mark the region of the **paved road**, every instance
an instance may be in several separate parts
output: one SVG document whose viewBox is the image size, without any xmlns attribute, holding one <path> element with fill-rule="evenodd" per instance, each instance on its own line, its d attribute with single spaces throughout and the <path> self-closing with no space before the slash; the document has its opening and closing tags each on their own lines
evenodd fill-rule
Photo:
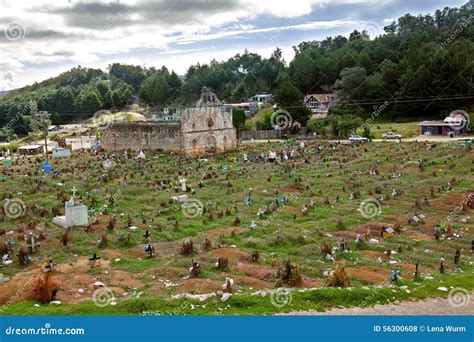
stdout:
<svg viewBox="0 0 474 342">
<path fill-rule="evenodd" d="M 367 308 L 342 308 L 334 309 L 324 312 L 308 311 L 310 312 L 292 312 L 288 315 L 470 315 L 470 316 L 474 314 L 474 295 L 472 292 L 464 304 L 466 304 L 458 307 L 451 306 L 447 298 L 432 298 L 425 301 L 417 301 L 403 302 L 399 304 L 379 305 Z"/>
<path fill-rule="evenodd" d="M 460 142 L 458 143 L 464 142 L 467 137 L 465 136 L 461 137 L 451 138 L 444 136 L 416 136 L 408 138 L 404 138 L 401 140 L 402 142 L 417 141 L 424 142 L 422 141 L 439 142 Z M 256 143 L 279 142 L 283 142 L 286 140 L 278 139 L 269 139 L 267 140 L 263 139 L 261 140 L 244 140 L 243 143 L 246 144 Z M 372 139 L 373 142 L 384 142 L 399 143 L 398 139 Z M 343 139 L 339 140 L 326 140 L 324 141 L 335 142 L 350 143 L 348 140 Z M 470 136 L 471 139 L 474 139 L 474 136 Z"/>
<path fill-rule="evenodd" d="M 467 137 L 466 136 L 453 138 L 448 137 L 444 136 L 413 136 L 415 137 L 406 138 L 402 139 L 402 143 L 404 141 L 419 141 L 444 142 L 464 142 Z M 373 139 L 373 141 L 391 141 L 398 142 L 398 140 L 389 140 L 377 139 Z M 474 137 L 470 137 L 470 138 L 474 138 Z"/>
</svg>

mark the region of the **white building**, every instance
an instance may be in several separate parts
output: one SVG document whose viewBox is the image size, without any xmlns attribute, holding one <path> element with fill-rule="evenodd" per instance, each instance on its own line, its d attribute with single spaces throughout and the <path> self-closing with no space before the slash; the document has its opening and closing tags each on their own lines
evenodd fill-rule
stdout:
<svg viewBox="0 0 474 342">
<path fill-rule="evenodd" d="M 273 95 L 269 93 L 261 92 L 263 93 L 259 93 L 250 98 L 249 101 L 254 102 L 262 102 L 266 103 L 271 101 L 273 99 Z"/>
<path fill-rule="evenodd" d="M 66 146 L 70 146 L 72 151 L 76 150 L 85 149 L 91 149 L 94 145 L 96 143 L 96 139 L 95 137 L 87 136 L 79 136 L 81 137 L 70 138 L 66 138 L 65 140 Z"/>
</svg>

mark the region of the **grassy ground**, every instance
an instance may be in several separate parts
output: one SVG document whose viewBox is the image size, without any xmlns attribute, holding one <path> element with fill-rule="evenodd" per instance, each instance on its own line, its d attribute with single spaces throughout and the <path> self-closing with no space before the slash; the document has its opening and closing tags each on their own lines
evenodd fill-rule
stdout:
<svg viewBox="0 0 474 342">
<path fill-rule="evenodd" d="M 0 235 L 1 242 L 11 243 L 14 262 L 0 271 L 12 279 L 0 286 L 0 303 L 8 303 L 23 282 L 40 277 L 39 268 L 51 259 L 61 264 L 60 271 L 52 276 L 60 286 L 58 297 L 64 304 L 34 306 L 28 289 L 19 300 L 1 310 L 5 314 L 140 314 L 146 311 L 164 314 L 267 314 L 297 310 L 320 310 L 336 306 L 355 306 L 448 295 L 438 290 L 438 286 L 474 288 L 470 243 L 474 234 L 470 210 L 457 212 L 451 219 L 451 237 L 436 242 L 433 237 L 433 228 L 454 211 L 472 189 L 473 152 L 460 149 L 456 144 L 386 143 L 330 147 L 328 142 L 308 143 L 294 160 L 279 164 L 243 163 L 240 158 L 242 151 L 204 161 L 146 150 L 147 161 L 124 160 L 122 153 L 115 155 L 116 165 L 108 171 L 101 166 L 105 155 L 76 154 L 73 158 L 52 161 L 53 167 L 62 170 L 57 178 L 42 175 L 35 159 L 21 160 L 14 167 L 2 169 L 1 196 L 21 199 L 30 209 L 20 218 L 0 217 L 0 229 L 13 233 Z M 62 208 L 63 204 L 57 195 L 62 190 L 69 196 L 74 185 L 89 207 L 97 199 L 92 216 L 98 219 L 90 233 L 75 227 L 69 234 L 70 243 L 64 248 L 60 242 L 64 230 L 51 224 L 53 208 Z M 270 293 L 275 287 L 275 275 L 282 260 L 291 260 L 303 276 L 303 285 L 291 293 L 291 303 L 281 306 L 272 304 Z M 37 235 L 41 229 L 46 236 L 34 258 L 34 265 L 21 266 L 14 255 L 24 243 L 23 236 L 31 230 Z M 205 302 L 170 300 L 172 296 L 185 293 L 217 293 L 227 276 L 233 278 L 235 294 L 226 302 L 219 301 L 220 296 Z M 169 197 L 183 194 L 178 181 L 183 176 L 191 188 L 186 194 L 207 208 L 204 214 L 192 217 Z M 117 304 L 98 308 L 91 300 L 94 281 L 102 281 L 115 295 Z M 337 264 L 344 266 L 351 281 L 351 289 L 324 288 L 328 274 Z M 256 214 L 258 210 L 284 194 L 291 200 L 260 220 Z M 372 198 L 380 200 L 380 212 L 375 217 L 364 217 L 360 211 L 362 201 Z M 390 272 L 399 268 L 409 290 L 388 287 Z M 246 153 L 251 154 L 289 148 L 283 142 L 270 145 L 246 146 Z M 145 230 L 149 230 L 156 252 L 155 258 L 147 259 L 143 250 Z M 393 236 L 380 239 L 380 226 L 392 226 L 399 223 L 402 229 Z M 418 227 L 408 226 L 407 221 L 416 211 L 426 214 L 426 222 Z M 325 261 L 319 248 L 325 243 L 334 248 L 335 264 Z M 201 264 L 201 272 L 197 279 L 186 279 L 192 258 Z M 181 243 L 190 237 L 194 243 L 194 254 L 186 256 L 180 255 Z M 86 262 L 93 252 L 103 257 L 102 266 L 90 269 Z M 354 243 L 356 233 L 380 240 L 378 244 Z M 340 235 L 349 239 L 349 251 L 340 253 L 337 249 Z M 223 270 L 215 269 L 216 256 L 229 258 L 229 266 Z M 462 264 L 457 268 L 452 262 L 456 247 L 463 250 Z M 439 276 L 437 270 L 441 258 L 446 258 L 447 275 Z M 420 262 L 421 278 L 413 284 L 413 267 Z M 105 226 L 113 214 L 118 220 L 114 230 L 109 232 Z M 300 211 L 311 199 L 316 203 L 305 216 Z M 49 213 L 41 218 L 32 205 L 46 208 Z M 128 215 L 139 229 L 128 232 L 127 226 Z M 211 239 L 212 249 L 204 250 L 201 246 L 205 238 Z M 96 241 L 107 235 L 108 245 L 101 248 Z M 261 258 L 253 263 L 249 256 L 256 249 Z M 252 206 L 245 206 L 244 199 L 250 193 L 253 200 Z M 370 175 L 367 170 L 376 165 L 379 175 Z M 255 295 L 257 290 L 267 290 L 266 298 Z M 131 236 L 128 243 L 120 242 L 119 236 Z M 351 199 L 351 192 L 360 192 L 360 198 Z M 421 172 L 418 165 L 424 159 L 425 171 Z M 318 156 L 316 144 L 322 144 L 323 150 Z M 426 200 L 418 209 L 414 203 L 418 200 Z M 386 250 L 399 251 L 387 258 Z M 249 229 L 252 220 L 256 222 L 257 229 Z M 114 205 L 106 201 L 111 195 L 115 200 Z M 34 221 L 37 225 L 33 230 L 27 225 Z M 392 197 L 394 188 L 400 195 Z M 229 209 L 230 215 L 219 215 Z"/>
<path fill-rule="evenodd" d="M 382 134 L 391 131 L 400 134 L 405 138 L 411 137 L 417 135 L 418 122 L 394 123 L 374 123 L 371 127 L 371 133 L 373 134 L 373 138 L 378 139 L 382 138 Z"/>
<path fill-rule="evenodd" d="M 165 315 L 224 315 L 275 314 L 293 311 L 302 311 L 311 310 L 324 311 L 331 308 L 340 307 L 363 307 L 409 300 L 421 300 L 433 297 L 446 297 L 449 292 L 442 292 L 437 288 L 448 286 L 470 290 L 474 289 L 473 266 L 464 268 L 464 272 L 449 277 L 437 276 L 435 280 L 407 281 L 400 281 L 394 286 L 354 288 L 347 289 L 341 288 L 322 288 L 307 290 L 294 290 L 286 294 L 281 295 L 280 299 L 268 294 L 264 297 L 246 294 L 235 295 L 226 302 L 214 299 L 204 303 L 194 300 L 166 300 L 153 297 L 148 297 L 123 301 L 114 306 L 98 307 L 93 302 L 89 301 L 74 305 L 63 305 L 59 306 L 51 305 L 34 306 L 34 302 L 26 302 L 7 306 L 1 312 L 6 315 Z M 272 304 L 272 300 L 278 302 L 281 306 Z"/>
</svg>

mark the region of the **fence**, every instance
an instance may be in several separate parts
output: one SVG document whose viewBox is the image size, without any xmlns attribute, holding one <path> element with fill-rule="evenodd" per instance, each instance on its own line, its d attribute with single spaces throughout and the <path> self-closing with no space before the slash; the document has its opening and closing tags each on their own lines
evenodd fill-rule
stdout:
<svg viewBox="0 0 474 342">
<path fill-rule="evenodd" d="M 308 134 L 306 127 L 303 127 L 293 134 L 285 130 L 258 130 L 240 131 L 240 137 L 242 140 L 259 139 L 278 139 L 290 137 L 305 136 Z"/>
<path fill-rule="evenodd" d="M 251 130 L 247 131 L 241 131 L 240 133 L 240 137 L 242 140 L 259 139 L 279 139 L 283 136 L 283 132 L 280 130 Z"/>
</svg>

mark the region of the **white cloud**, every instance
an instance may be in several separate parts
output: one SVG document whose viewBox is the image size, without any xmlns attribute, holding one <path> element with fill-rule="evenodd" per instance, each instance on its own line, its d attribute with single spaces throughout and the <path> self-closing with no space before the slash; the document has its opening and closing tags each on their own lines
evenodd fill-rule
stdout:
<svg viewBox="0 0 474 342">
<path fill-rule="evenodd" d="M 183 2 L 175 0 L 147 1 L 61 1 L 38 0 L 34 2 L 11 0 L 3 0 L 0 16 L 0 81 L 10 70 L 15 76 L 16 86 L 55 75 L 67 65 L 88 65 L 96 67 L 111 63 L 110 56 L 123 55 L 122 61 L 142 64 L 143 58 L 132 54 L 137 49 L 158 49 L 163 53 L 144 59 L 148 66 L 158 62 L 176 68 L 181 72 L 197 61 L 222 56 L 228 57 L 242 50 L 234 48 L 218 49 L 209 51 L 211 47 L 205 49 L 188 46 L 194 43 L 216 44 L 220 39 L 239 38 L 248 38 L 258 34 L 268 34 L 268 41 L 256 49 L 265 52 L 274 50 L 275 38 L 285 31 L 304 31 L 350 27 L 361 22 L 345 19 L 298 22 L 298 18 L 311 13 L 315 8 L 332 4 L 350 4 L 359 3 L 378 4 L 376 0 L 276 0 L 272 1 L 250 0 L 231 0 Z M 261 17 L 279 19 L 282 26 L 263 26 L 251 21 Z M 19 36 L 8 39 L 5 34 L 13 23 L 19 28 Z M 170 47 L 181 44 L 184 49 L 176 50 Z"/>
</svg>

